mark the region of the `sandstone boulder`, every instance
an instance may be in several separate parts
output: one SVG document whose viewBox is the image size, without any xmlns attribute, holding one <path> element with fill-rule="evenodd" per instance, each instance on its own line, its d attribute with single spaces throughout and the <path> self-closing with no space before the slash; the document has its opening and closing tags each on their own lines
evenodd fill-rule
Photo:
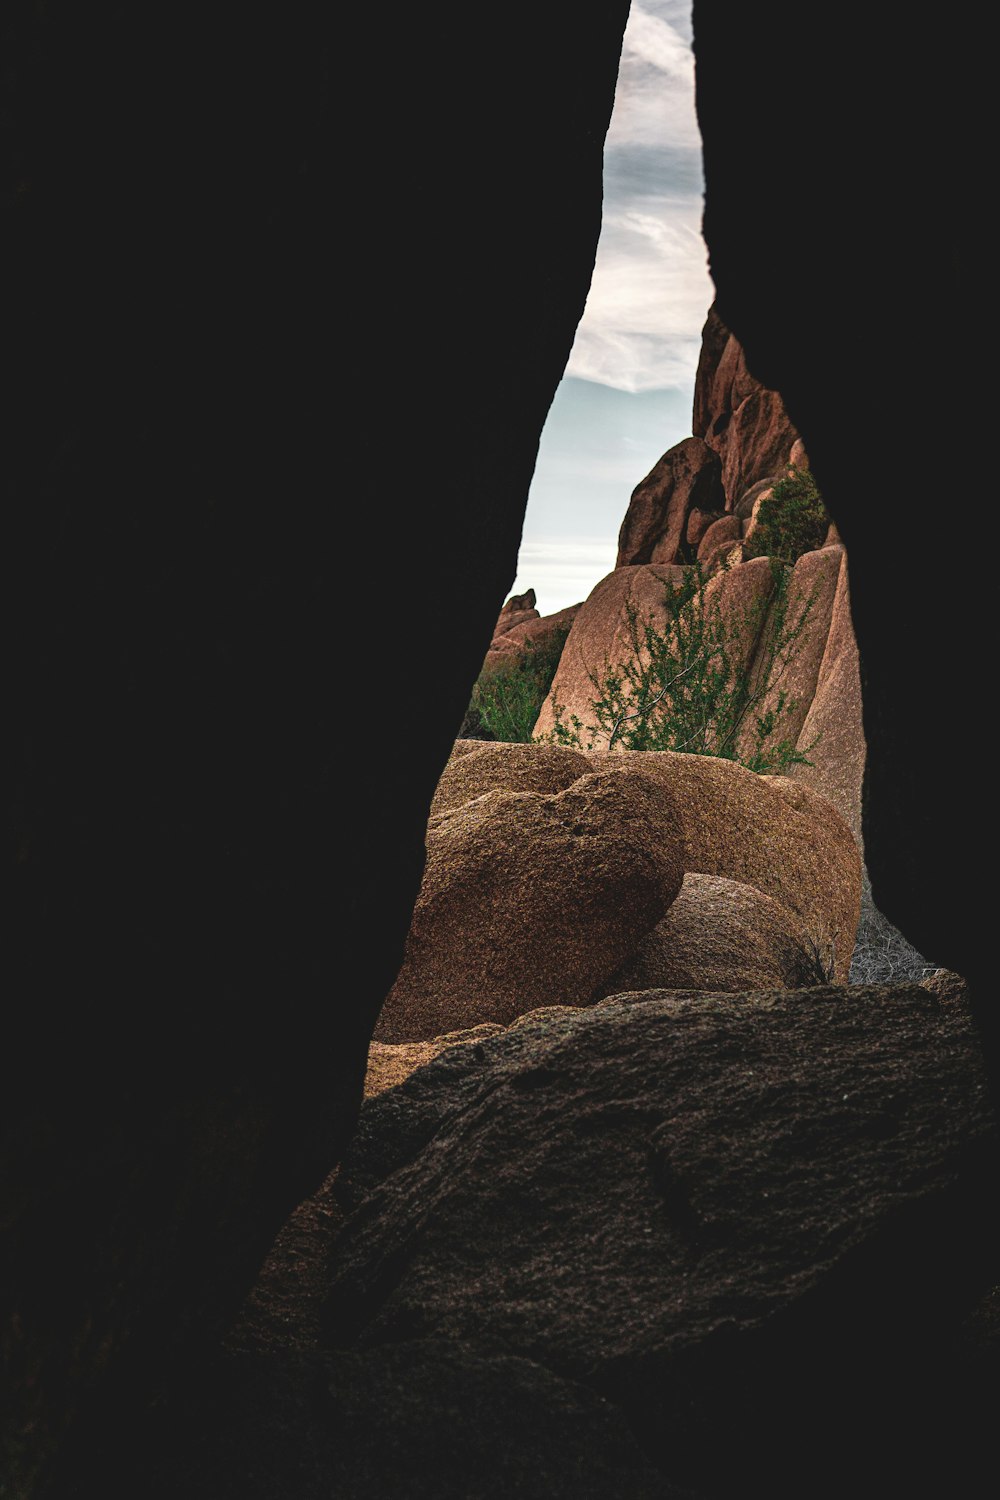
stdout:
<svg viewBox="0 0 1000 1500">
<path fill-rule="evenodd" d="M 831 802 L 801 781 L 782 777 L 762 777 L 733 762 L 709 756 L 623 751 L 604 756 L 602 764 L 640 772 L 669 789 L 683 827 L 683 864 L 686 873 L 719 876 L 765 893 L 795 915 L 804 942 L 839 982 L 847 982 L 860 912 L 861 890 L 861 857 L 851 829 Z"/>
<path fill-rule="evenodd" d="M 581 605 L 576 604 L 547 616 L 538 617 L 537 613 L 512 624 L 494 636 L 484 661 L 484 670 L 489 670 L 523 654 L 526 649 L 544 651 L 552 645 L 561 633 L 568 632 Z"/>
<path fill-rule="evenodd" d="M 719 455 L 722 466 L 722 483 L 729 510 L 734 507 L 748 487 L 785 468 L 789 452 L 799 435 L 789 419 L 780 394 L 763 386 L 750 374 L 741 345 L 725 327 L 713 307 L 706 322 L 695 388 L 692 431 Z"/>
<path fill-rule="evenodd" d="M 530 620 L 539 618 L 539 613 L 536 608 L 536 597 L 534 589 L 529 589 L 524 594 L 511 596 L 500 610 L 494 634 L 501 634 L 514 627 Z"/>
<path fill-rule="evenodd" d="M 719 457 L 700 437 L 690 437 L 669 450 L 633 492 L 620 532 L 617 567 L 653 562 L 669 564 L 675 561 L 678 548 L 684 537 L 689 512 L 695 507 L 703 511 L 722 510 L 724 501 Z"/>
<path fill-rule="evenodd" d="M 627 607 L 632 606 L 643 616 L 649 615 L 662 626 L 666 618 L 663 604 L 666 582 L 679 582 L 684 577 L 682 568 L 652 565 L 619 568 L 598 583 L 575 617 L 561 656 L 549 696 L 543 704 L 534 728 L 534 735 L 542 736 L 552 732 L 555 722 L 554 702 L 566 707 L 565 721 L 575 713 L 586 723 L 592 722 L 591 701 L 596 694 L 590 673 L 603 673 L 608 663 L 615 665 L 633 655 L 627 625 Z"/>
<path fill-rule="evenodd" d="M 824 651 L 817 673 L 816 686 L 799 735 L 799 747 L 807 751 L 812 765 L 793 766 L 789 773 L 796 781 L 813 788 L 829 800 L 861 842 L 861 805 L 866 756 L 858 650 L 851 612 L 847 557 L 842 548 L 830 547 L 817 555 L 840 559 Z"/>
<path fill-rule="evenodd" d="M 449 760 L 436 789 L 430 813 L 432 821 L 488 791 L 497 790 L 551 794 L 564 790 L 594 768 L 584 753 L 563 747 L 527 744 L 459 742 L 463 746 L 472 744 L 471 754 L 463 748 Z"/>
<path fill-rule="evenodd" d="M 583 776 L 557 795 L 492 790 L 437 817 L 428 829 L 426 870 L 408 936 L 404 963 L 376 1025 L 375 1040 L 386 1042 L 420 1040 L 484 1022 L 507 1023 L 520 1013 L 547 1004 L 586 1004 L 662 916 L 680 888 L 683 879 L 681 825 L 666 784 L 623 767 Z"/>
<path fill-rule="evenodd" d="M 603 986 L 606 994 L 658 989 L 733 992 L 772 989 L 789 989 L 829 981 L 822 959 L 810 946 L 811 939 L 801 918 L 789 908 L 755 888 L 716 876 L 686 874 L 682 889 L 664 917 L 640 943 L 633 957 Z"/>
<path fill-rule="evenodd" d="M 732 995 L 645 995 L 510 1031 L 474 1047 L 453 1048 L 367 1107 L 335 1190 L 348 1217 L 334 1248 L 324 1326 L 330 1344 L 369 1350 L 425 1339 L 471 1342 L 542 1364 L 616 1402 L 667 1478 L 719 1500 L 743 1493 L 792 1497 L 977 1492 L 915 1489 L 935 1433 L 952 1466 L 965 1400 L 953 1396 L 949 1343 L 959 1318 L 976 1306 L 993 1270 L 992 1189 L 999 1147 L 974 1031 L 965 1005 L 912 985 Z M 894 1488 L 908 1455 L 913 1459 L 902 1492 Z"/>
<path fill-rule="evenodd" d="M 740 542 L 741 534 L 740 521 L 734 515 L 724 515 L 707 527 L 698 545 L 697 557 L 701 561 L 705 561 L 714 550 L 724 543 Z"/>
<path fill-rule="evenodd" d="M 720 510 L 715 511 L 696 508 L 689 513 L 685 533 L 685 540 L 689 548 L 697 549 L 703 536 L 710 526 L 725 513 Z"/>
</svg>

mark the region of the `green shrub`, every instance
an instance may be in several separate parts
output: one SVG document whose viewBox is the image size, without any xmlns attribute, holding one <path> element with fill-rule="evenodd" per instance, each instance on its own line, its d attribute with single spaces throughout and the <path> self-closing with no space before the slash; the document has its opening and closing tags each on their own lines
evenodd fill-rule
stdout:
<svg viewBox="0 0 1000 1500">
<path fill-rule="evenodd" d="M 770 597 L 753 604 L 742 618 L 724 617 L 700 563 L 685 569 L 683 582 L 665 584 L 666 626 L 630 605 L 625 607 L 630 653 L 624 664 L 588 674 L 594 690 L 588 724 L 574 714 L 565 719 L 565 708 L 552 697 L 556 723 L 544 741 L 590 750 L 601 740 L 609 749 L 664 750 L 710 755 L 737 761 L 760 773 L 782 773 L 795 764 L 811 763 L 782 731 L 796 704 L 781 682 L 800 650 L 817 594 L 790 596 L 791 569 L 772 561 L 774 587 Z M 758 643 L 750 670 L 741 668 L 747 641 Z"/>
<path fill-rule="evenodd" d="M 830 519 L 811 471 L 791 467 L 786 477 L 778 481 L 769 495 L 760 502 L 755 527 L 744 548 L 745 557 L 769 556 L 791 563 L 803 554 L 821 547 L 828 530 Z"/>
<path fill-rule="evenodd" d="M 482 671 L 474 687 L 459 737 L 502 741 L 509 743 L 531 743 L 536 720 L 551 686 L 568 633 L 568 627 L 560 627 L 538 645 L 530 643 L 498 665 Z"/>
</svg>

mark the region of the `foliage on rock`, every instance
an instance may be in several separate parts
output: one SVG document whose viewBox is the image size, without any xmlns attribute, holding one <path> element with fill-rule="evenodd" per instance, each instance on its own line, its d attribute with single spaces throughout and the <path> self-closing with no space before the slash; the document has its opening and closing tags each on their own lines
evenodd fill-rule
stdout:
<svg viewBox="0 0 1000 1500">
<path fill-rule="evenodd" d="M 791 594 L 790 570 L 777 561 L 772 565 L 773 591 L 747 606 L 741 618 L 722 610 L 700 563 L 685 569 L 681 582 L 665 582 L 665 623 L 627 603 L 625 619 L 630 652 L 620 665 L 606 660 L 603 671 L 588 672 L 594 692 L 587 723 L 553 699 L 555 722 L 545 741 L 589 750 L 602 741 L 609 748 L 701 754 L 737 761 L 760 774 L 782 774 L 795 764 L 809 764 L 808 757 L 782 730 L 795 705 L 781 681 L 800 652 L 816 595 Z M 746 642 L 758 643 L 752 666 L 744 667 Z"/>
<path fill-rule="evenodd" d="M 550 689 L 569 630 L 566 626 L 557 629 L 539 643 L 527 642 L 523 649 L 498 665 L 486 667 L 475 683 L 458 738 L 493 740 L 511 743 L 530 743 L 539 711 Z"/>
<path fill-rule="evenodd" d="M 790 466 L 787 475 L 776 483 L 771 491 L 761 499 L 754 528 L 745 545 L 744 557 L 768 556 L 790 563 L 805 553 L 821 547 L 828 531 L 830 519 L 812 473 L 808 470 Z"/>
</svg>

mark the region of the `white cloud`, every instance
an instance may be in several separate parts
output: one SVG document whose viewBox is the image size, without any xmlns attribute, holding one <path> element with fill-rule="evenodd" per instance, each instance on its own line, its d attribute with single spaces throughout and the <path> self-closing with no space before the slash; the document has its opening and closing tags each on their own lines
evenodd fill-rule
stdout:
<svg viewBox="0 0 1000 1500">
<path fill-rule="evenodd" d="M 700 203 L 647 197 L 606 215 L 598 258 L 587 303 L 566 372 L 632 392 L 692 383 L 697 363 L 701 332 L 712 296 L 705 249 L 700 232 Z"/>
<path fill-rule="evenodd" d="M 683 9 L 672 3 L 633 4 L 625 34 L 616 100 L 605 151 L 605 202 L 603 227 L 591 289 L 566 373 L 631 392 L 691 386 L 696 369 L 702 328 L 713 293 L 701 231 L 702 195 L 700 141 L 694 108 L 694 66 L 690 43 L 681 29 Z"/>
<path fill-rule="evenodd" d="M 585 599 L 599 580 L 614 570 L 617 552 L 617 533 L 614 538 L 593 539 L 589 538 L 543 537 L 524 541 L 520 550 L 517 574 L 510 593 L 518 593 L 534 587 L 539 611 L 544 615 L 551 614 Z"/>
</svg>

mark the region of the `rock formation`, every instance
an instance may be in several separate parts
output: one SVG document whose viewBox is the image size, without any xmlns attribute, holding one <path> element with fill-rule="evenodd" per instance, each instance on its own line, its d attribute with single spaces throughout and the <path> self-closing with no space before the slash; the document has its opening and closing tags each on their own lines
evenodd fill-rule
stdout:
<svg viewBox="0 0 1000 1500">
<path fill-rule="evenodd" d="M 368 1106 L 334 1193 L 349 1216 L 334 1247 L 325 1336 L 337 1348 L 404 1352 L 410 1340 L 438 1339 L 530 1360 L 591 1388 L 619 1407 L 667 1480 L 720 1500 L 740 1491 L 782 1496 L 890 1493 L 895 1485 L 973 1475 L 985 1442 L 962 1411 L 969 1385 L 956 1383 L 951 1330 L 987 1287 L 993 1249 L 984 1189 L 999 1148 L 968 1012 L 957 994 L 906 986 L 728 996 L 655 993 L 534 1020 L 473 1047 L 454 1047 Z"/>
<path fill-rule="evenodd" d="M 552 735 L 558 704 L 567 724 L 574 714 L 586 725 L 593 722 L 594 678 L 634 654 L 626 614 L 629 605 L 661 628 L 665 619 L 662 585 L 679 579 L 678 563 L 698 561 L 711 576 L 705 598 L 715 600 L 728 629 L 752 618 L 757 632 L 736 663 L 754 676 L 770 626 L 758 609 L 774 585 L 769 563 L 762 557 L 744 558 L 743 546 L 753 535 L 761 502 L 788 471 L 793 455 L 799 468 L 808 468 L 808 457 L 777 393 L 766 389 L 749 374 L 742 348 L 712 309 L 705 324 L 693 409 L 695 436 L 672 448 L 634 492 L 622 527 L 617 570 L 599 583 L 576 613 L 550 692 L 535 726 L 536 735 Z M 845 549 L 837 538 L 797 560 L 788 587 L 793 610 L 810 611 L 797 653 L 761 705 L 762 713 L 777 706 L 779 690 L 791 701 L 780 731 L 810 763 L 790 766 L 788 774 L 825 793 L 860 839 L 865 752 L 858 659 L 852 624 Z M 740 749 L 746 751 L 754 720 L 750 716 Z M 588 741 L 600 747 L 599 734 Z"/>
<path fill-rule="evenodd" d="M 440 778 L 427 831 L 428 860 L 402 967 L 374 1031 L 379 1043 L 425 1042 L 484 1023 L 503 1024 L 543 1004 L 583 1005 L 618 988 L 690 987 L 741 990 L 849 977 L 861 899 L 861 860 L 853 834 L 825 797 L 786 777 L 763 777 L 732 762 L 709 756 L 637 752 L 589 755 L 558 746 L 462 742 Z M 708 928 L 713 934 L 699 966 L 698 945 Z M 686 897 L 673 915 L 683 879 Z"/>
<path fill-rule="evenodd" d="M 375 1028 L 375 1039 L 391 1042 L 426 1038 L 483 1022 L 505 1022 L 542 1004 L 586 1004 L 666 912 L 683 881 L 682 841 L 678 816 L 668 786 L 631 768 L 588 771 L 558 793 L 505 790 L 502 785 L 438 814 L 428 827 L 426 871 L 407 940 L 405 960 Z M 475 768 L 479 757 L 496 753 L 489 747 L 459 761 L 457 771 Z"/>
</svg>

